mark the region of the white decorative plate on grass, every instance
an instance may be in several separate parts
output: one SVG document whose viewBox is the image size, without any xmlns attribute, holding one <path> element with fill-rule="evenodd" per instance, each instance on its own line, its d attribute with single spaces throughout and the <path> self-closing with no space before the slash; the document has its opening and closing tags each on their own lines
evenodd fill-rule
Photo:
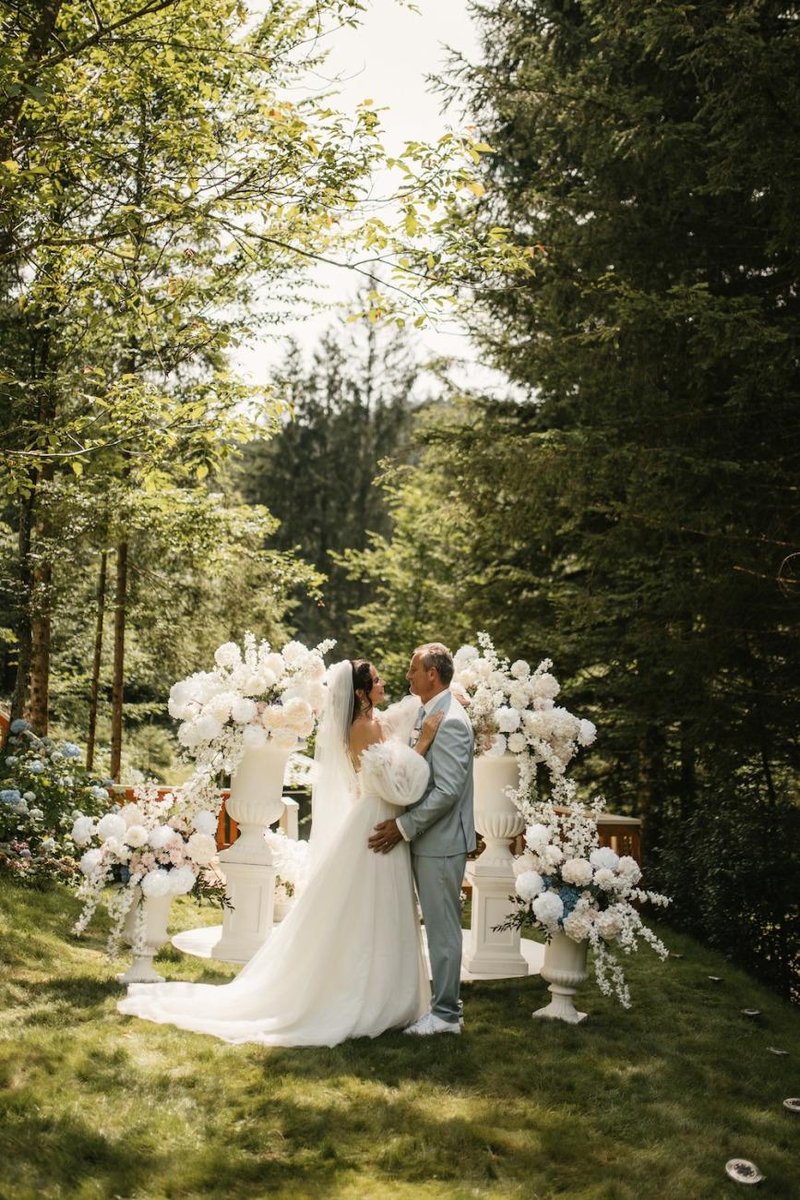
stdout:
<svg viewBox="0 0 800 1200">
<path fill-rule="evenodd" d="M 728 1161 L 725 1165 L 725 1170 L 729 1177 L 737 1182 L 745 1184 L 756 1184 L 762 1181 L 764 1177 L 752 1161 L 735 1158 Z"/>
<path fill-rule="evenodd" d="M 800 1113 L 800 1098 L 795 1097 L 793 1098 L 788 1098 L 783 1100 L 783 1106 L 789 1111 L 795 1113 Z"/>
</svg>

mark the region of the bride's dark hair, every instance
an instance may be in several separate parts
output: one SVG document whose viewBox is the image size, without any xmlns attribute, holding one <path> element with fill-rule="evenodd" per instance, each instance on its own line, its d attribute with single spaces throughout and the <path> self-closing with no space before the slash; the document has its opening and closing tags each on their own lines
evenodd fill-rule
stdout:
<svg viewBox="0 0 800 1200">
<path fill-rule="evenodd" d="M 353 711 L 351 720 L 355 720 L 361 711 L 361 702 L 357 693 L 360 689 L 364 694 L 365 698 L 369 703 L 373 685 L 372 672 L 372 665 L 368 660 L 357 659 L 351 660 L 353 691 Z"/>
</svg>

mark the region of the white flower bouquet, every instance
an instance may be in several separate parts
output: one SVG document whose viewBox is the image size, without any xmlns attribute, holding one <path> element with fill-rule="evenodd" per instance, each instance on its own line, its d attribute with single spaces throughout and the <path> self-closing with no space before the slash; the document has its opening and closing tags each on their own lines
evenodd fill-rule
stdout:
<svg viewBox="0 0 800 1200">
<path fill-rule="evenodd" d="M 616 947 L 626 955 L 638 949 L 639 939 L 646 941 L 662 959 L 669 953 L 658 937 L 644 925 L 635 905 L 645 902 L 666 907 L 669 898 L 640 888 L 641 870 L 635 859 L 599 845 L 597 821 L 602 805 L 589 812 L 576 800 L 573 782 L 563 780 L 559 789 L 564 806 L 545 801 L 539 804 L 525 832 L 525 851 L 514 860 L 518 908 L 501 928 L 533 927 L 550 936 L 560 931 L 576 942 L 588 941 L 594 953 L 595 977 L 603 994 L 614 994 L 624 1007 L 630 1007 L 630 996 L 620 961 L 611 948 Z"/>
<path fill-rule="evenodd" d="M 186 754 L 197 761 L 197 778 L 204 786 L 211 774 L 234 772 L 246 747 L 258 747 L 270 740 L 277 745 L 292 749 L 312 733 L 325 702 L 323 655 L 336 643 L 328 640 L 311 649 L 294 640 L 275 651 L 265 639 L 259 643 L 250 631 L 244 636 L 244 649 L 232 642 L 221 645 L 215 652 L 215 669 L 194 674 L 172 686 L 168 704 L 170 715 L 181 722 L 177 737 Z"/>
<path fill-rule="evenodd" d="M 118 949 L 125 920 L 136 899 L 138 888 L 144 897 L 188 894 L 225 904 L 224 885 L 220 877 L 207 870 L 217 854 L 215 836 L 217 817 L 206 809 L 192 812 L 178 793 L 161 794 L 155 786 L 137 789 L 134 802 L 116 807 L 99 818 L 76 813 L 71 836 L 76 847 L 84 851 L 79 866 L 83 878 L 77 891 L 85 905 L 72 932 L 83 934 L 102 899 L 112 921 L 107 950 L 113 956 Z"/>
<path fill-rule="evenodd" d="M 475 732 L 475 753 L 493 755 L 513 754 L 517 759 L 520 772 L 520 785 L 511 797 L 526 815 L 529 798 L 535 787 L 537 766 L 541 763 L 549 774 L 553 789 L 557 788 L 578 748 L 591 745 L 597 735 L 591 721 L 579 718 L 555 703 L 561 687 L 551 672 L 552 662 L 545 658 L 533 671 L 523 659 L 511 663 L 498 655 L 488 634 L 482 632 L 477 635 L 480 649 L 469 645 L 461 646 L 454 656 L 454 677 L 451 687 L 466 708 Z"/>
</svg>

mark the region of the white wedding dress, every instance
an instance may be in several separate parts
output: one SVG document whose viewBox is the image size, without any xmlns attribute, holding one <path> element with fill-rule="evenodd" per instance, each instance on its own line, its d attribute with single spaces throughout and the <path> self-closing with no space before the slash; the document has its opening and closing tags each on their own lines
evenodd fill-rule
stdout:
<svg viewBox="0 0 800 1200">
<path fill-rule="evenodd" d="M 408 845 L 404 842 L 385 855 L 368 850 L 367 841 L 374 825 L 419 799 L 427 783 L 429 767 L 423 758 L 398 740 L 373 745 L 362 756 L 357 790 L 350 798 L 351 807 L 288 915 L 235 979 L 227 985 L 176 983 L 133 985 L 118 1006 L 120 1012 L 214 1036 L 231 1043 L 259 1043 L 272 1046 L 335 1045 L 349 1038 L 377 1035 L 413 1022 L 429 1007 L 430 990 L 423 957 Z"/>
</svg>

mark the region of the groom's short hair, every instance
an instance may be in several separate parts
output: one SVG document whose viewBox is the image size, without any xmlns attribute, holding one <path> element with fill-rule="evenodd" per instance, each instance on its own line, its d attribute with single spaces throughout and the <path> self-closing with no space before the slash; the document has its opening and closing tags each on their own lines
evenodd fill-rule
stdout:
<svg viewBox="0 0 800 1200">
<path fill-rule="evenodd" d="M 436 670 L 442 683 L 445 687 L 449 686 L 454 673 L 453 657 L 449 649 L 441 643 L 431 642 L 417 648 L 416 653 L 420 654 L 422 666 L 426 670 L 432 669 Z"/>
</svg>

